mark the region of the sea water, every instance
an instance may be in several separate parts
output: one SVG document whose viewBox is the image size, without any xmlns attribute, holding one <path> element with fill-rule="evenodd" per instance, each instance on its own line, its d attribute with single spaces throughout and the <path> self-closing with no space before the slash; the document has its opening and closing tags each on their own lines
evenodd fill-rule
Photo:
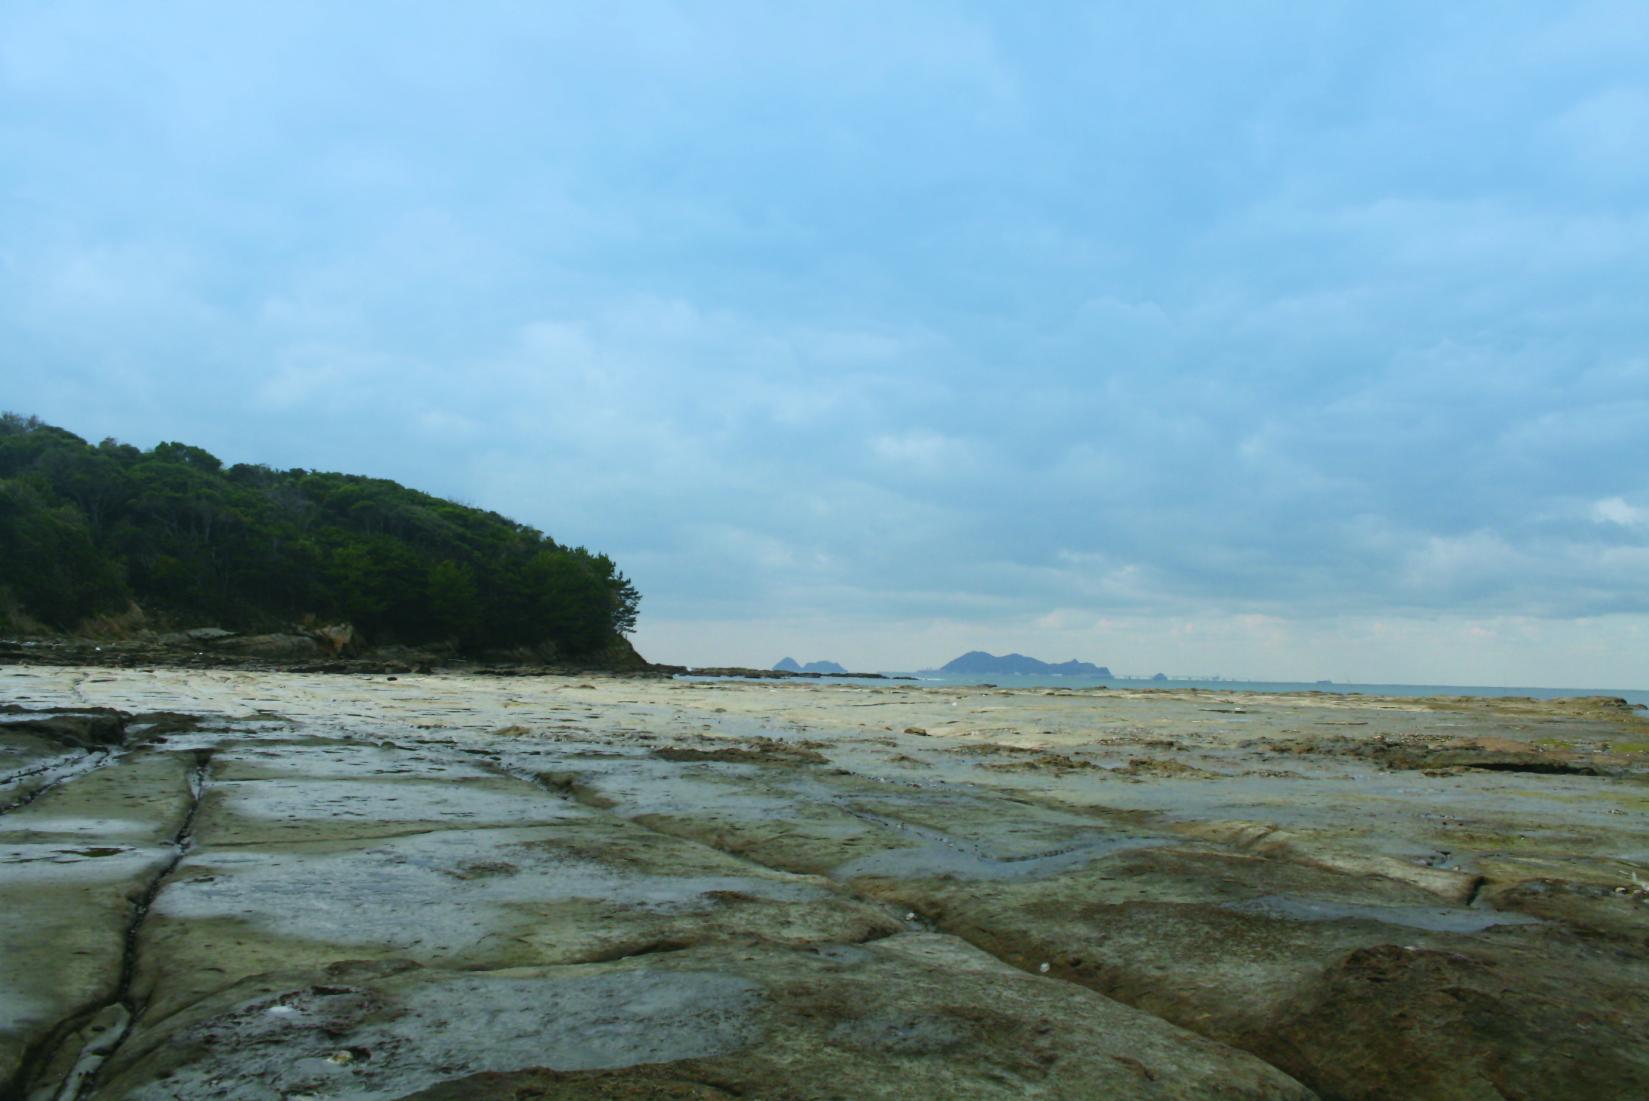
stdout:
<svg viewBox="0 0 1649 1101">
<path fill-rule="evenodd" d="M 1037 688 L 1159 690 L 1204 690 L 1218 692 L 1359 694 L 1381 696 L 1445 697 L 1450 696 L 1487 697 L 1519 697 L 1547 699 L 1603 696 L 1621 698 L 1633 705 L 1649 710 L 1649 689 L 1591 688 L 1560 688 L 1524 686 L 1445 685 L 1270 681 L 1253 681 L 1218 678 L 1157 678 L 1117 676 L 1111 678 L 1052 674 L 949 674 L 925 669 L 917 672 L 884 671 L 881 675 L 908 684 L 936 686 L 991 686 L 1005 688 Z M 875 684 L 880 682 L 853 677 L 808 677 L 805 683 Z M 692 681 L 726 679 L 683 674 L 676 679 Z"/>
<path fill-rule="evenodd" d="M 1649 689 L 1587 688 L 1555 688 L 1512 686 L 1369 684 L 1329 682 L 1281 682 L 1180 678 L 1157 679 L 1121 677 L 1104 678 L 1034 674 L 957 675 L 928 671 L 886 675 L 913 677 L 918 684 L 963 686 L 987 684 L 1005 688 L 1039 687 L 1197 690 L 1228 692 L 1293 693 L 1304 692 L 1341 693 L 1387 696 L 1440 696 L 1523 697 L 1546 699 L 1594 696 L 1618 697 L 1649 709 Z"/>
</svg>

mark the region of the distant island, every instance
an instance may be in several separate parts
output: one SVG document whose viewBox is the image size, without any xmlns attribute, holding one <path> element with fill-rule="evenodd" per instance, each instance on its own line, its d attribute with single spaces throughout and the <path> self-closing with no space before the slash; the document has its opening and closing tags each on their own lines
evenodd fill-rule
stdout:
<svg viewBox="0 0 1649 1101">
<path fill-rule="evenodd" d="M 803 672 L 825 674 L 846 674 L 847 670 L 841 665 L 832 661 L 813 661 L 803 665 L 797 662 L 794 658 L 786 656 L 772 667 L 773 671 L 788 672 Z"/>
<path fill-rule="evenodd" d="M 1081 676 L 1105 679 L 1112 679 L 1110 668 L 1072 659 L 1062 663 L 1049 663 L 1017 653 L 996 656 L 984 651 L 971 651 L 942 666 L 937 672 L 944 674 L 973 675 L 1048 675 Z"/>
</svg>

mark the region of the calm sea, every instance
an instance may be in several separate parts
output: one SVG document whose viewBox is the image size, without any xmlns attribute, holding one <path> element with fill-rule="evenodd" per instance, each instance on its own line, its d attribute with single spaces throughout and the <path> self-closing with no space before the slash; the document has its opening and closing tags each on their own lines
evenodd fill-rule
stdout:
<svg viewBox="0 0 1649 1101">
<path fill-rule="evenodd" d="M 1102 686 L 1123 689 L 1202 689 L 1226 692 L 1305 692 L 1309 691 L 1397 696 L 1460 696 L 1556 698 L 1600 695 L 1623 698 L 1631 703 L 1649 708 L 1649 690 L 1608 688 L 1587 689 L 1495 686 L 1371 684 L 1179 679 L 1156 680 L 1128 678 L 1103 679 L 1084 677 L 1027 675 L 959 676 L 928 672 L 916 674 L 888 674 L 915 677 L 917 683 L 937 685 L 967 685 L 992 684 L 1002 687 L 1050 687 L 1085 688 Z"/>
</svg>

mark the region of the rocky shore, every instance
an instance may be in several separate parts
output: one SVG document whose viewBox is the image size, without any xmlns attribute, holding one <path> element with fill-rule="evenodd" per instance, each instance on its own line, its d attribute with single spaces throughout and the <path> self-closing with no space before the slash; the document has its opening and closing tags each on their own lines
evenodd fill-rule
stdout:
<svg viewBox="0 0 1649 1101">
<path fill-rule="evenodd" d="M 1420 699 L 1129 690 L 919 688 L 890 682 L 730 681 L 356 669 L 356 676 L 252 668 L 37 664 L 0 656 L 0 1098 L 968 1098 L 1583 1099 L 1649 1095 L 1649 722 L 1618 700 Z"/>
<path fill-rule="evenodd" d="M 234 669 L 257 672 L 387 674 L 448 672 L 522 676 L 593 672 L 669 676 L 689 671 L 684 667 L 656 665 L 644 659 L 622 638 L 603 650 L 571 658 L 522 648 L 462 654 L 452 647 L 366 646 L 347 624 L 280 633 L 242 634 L 213 626 L 173 632 L 147 631 L 121 638 L 95 638 L 61 634 L 0 640 L 0 663 L 13 665 L 107 667 L 130 669 Z M 742 675 L 743 671 L 715 670 L 707 675 Z"/>
</svg>

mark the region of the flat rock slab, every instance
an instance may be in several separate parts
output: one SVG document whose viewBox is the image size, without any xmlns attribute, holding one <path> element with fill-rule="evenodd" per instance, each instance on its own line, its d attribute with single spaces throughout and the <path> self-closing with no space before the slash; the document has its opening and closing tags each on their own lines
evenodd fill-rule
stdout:
<svg viewBox="0 0 1649 1101">
<path fill-rule="evenodd" d="M 610 816 L 586 815 L 558 826 L 429 830 L 364 840 L 353 836 L 354 821 L 342 823 L 342 841 L 222 846 L 206 831 L 160 892 L 143 927 L 135 989 L 164 1013 L 249 975 L 304 963 L 319 967 L 338 959 L 407 959 L 448 967 L 487 968 L 596 960 L 726 939 L 802 943 L 868 940 L 903 928 L 888 908 L 855 897 L 826 880 L 777 871 Z"/>
<path fill-rule="evenodd" d="M 190 756 L 149 753 L 116 760 L 41 793 L 29 803 L 0 817 L 0 960 L 4 960 L 4 981 L 0 983 L 0 1082 L 16 1077 L 27 1055 L 45 1043 L 56 1030 L 112 1001 L 122 971 L 127 933 L 136 906 L 151 883 L 178 855 L 171 842 L 185 819 L 191 802 L 189 778 L 195 764 Z"/>
<path fill-rule="evenodd" d="M 954 938 L 931 934 L 903 934 L 863 946 L 697 948 L 600 964 L 460 974 L 401 965 L 339 965 L 317 976 L 251 979 L 133 1035 L 95 1098 L 169 1099 L 180 1096 L 249 1099 L 345 1096 L 363 1101 L 408 1097 L 493 1098 L 539 1096 L 689 1096 L 791 1098 L 1228 1098 L 1307 1099 L 1311 1093 L 1261 1062 L 1069 984 L 1049 983 L 1005 966 Z"/>
<path fill-rule="evenodd" d="M 1561 1097 L 1649 1083 L 1649 1022 L 1635 1007 L 1649 971 L 1641 940 L 1609 943 L 1519 911 L 1439 905 L 1436 896 L 1398 880 L 1350 876 L 1320 867 L 1216 851 L 1162 847 L 1116 855 L 1076 872 L 1030 881 L 880 880 L 856 883 L 865 893 L 909 905 L 1003 960 L 1066 978 L 1255 1054 L 1333 1097 Z"/>
</svg>

